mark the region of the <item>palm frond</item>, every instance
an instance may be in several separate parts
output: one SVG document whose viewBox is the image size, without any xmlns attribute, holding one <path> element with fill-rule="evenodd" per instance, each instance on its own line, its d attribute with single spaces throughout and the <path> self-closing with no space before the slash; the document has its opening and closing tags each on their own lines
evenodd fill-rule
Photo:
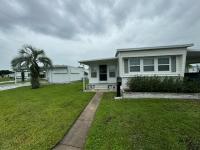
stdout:
<svg viewBox="0 0 200 150">
<path fill-rule="evenodd" d="M 45 56 L 41 57 L 40 58 L 39 56 L 38 61 L 43 64 L 45 68 L 50 67 L 54 66 L 53 65 L 51 59 Z"/>
<path fill-rule="evenodd" d="M 52 66 L 52 62 L 49 58 L 45 56 L 45 54 L 44 50 L 40 49 L 37 49 L 33 47 L 30 45 L 24 45 L 19 51 L 19 56 L 18 56 L 12 60 L 11 64 L 13 68 L 30 68 L 32 65 L 32 69 L 35 71 L 37 71 L 39 66 L 38 65 L 37 63 L 41 63 L 45 66 L 43 67 L 50 67 Z"/>
<path fill-rule="evenodd" d="M 18 69 L 22 67 L 23 63 L 26 63 L 24 62 L 29 63 L 30 61 L 30 57 L 20 56 L 16 57 L 11 61 L 11 64 L 14 69 Z"/>
<path fill-rule="evenodd" d="M 31 54 L 29 50 L 27 49 L 25 48 L 27 47 L 22 47 L 24 48 L 19 49 L 19 55 L 22 56 L 26 55 L 30 56 Z"/>
<path fill-rule="evenodd" d="M 35 48 L 30 45 L 26 45 L 26 48 L 31 51 L 32 54 L 34 59 L 36 60 L 38 56 L 42 55 L 40 56 L 42 56 L 46 55 L 45 54 L 44 50 L 39 49 Z"/>
</svg>

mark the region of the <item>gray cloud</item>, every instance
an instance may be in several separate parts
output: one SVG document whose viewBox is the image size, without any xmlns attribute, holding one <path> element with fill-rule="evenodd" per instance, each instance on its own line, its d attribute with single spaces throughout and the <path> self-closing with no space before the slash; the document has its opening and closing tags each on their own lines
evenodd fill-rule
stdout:
<svg viewBox="0 0 200 150">
<path fill-rule="evenodd" d="M 78 65 L 77 61 L 81 59 L 101 57 L 113 56 L 115 48 L 141 46 L 160 45 L 184 43 L 193 42 L 198 49 L 200 46 L 199 30 L 200 24 L 200 0 L 194 0 L 187 1 L 179 0 L 121 0 L 38 0 L 0 0 L 0 69 L 5 68 L 10 66 L 10 60 L 15 56 L 17 49 L 26 43 L 32 44 L 36 47 L 45 49 L 50 56 L 51 56 L 55 63 L 74 65 Z"/>
</svg>

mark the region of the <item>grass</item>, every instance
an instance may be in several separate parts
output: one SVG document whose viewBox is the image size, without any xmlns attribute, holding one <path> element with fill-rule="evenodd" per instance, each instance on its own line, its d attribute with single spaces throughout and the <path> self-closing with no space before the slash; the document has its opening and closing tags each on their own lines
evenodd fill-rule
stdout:
<svg viewBox="0 0 200 150">
<path fill-rule="evenodd" d="M 113 100 L 114 94 L 112 93 L 106 93 L 103 98 L 99 107 L 97 111 L 95 119 L 89 132 L 89 136 L 86 143 L 85 148 L 88 150 L 92 150 L 96 149 L 101 150 L 107 149 L 118 150 L 141 149 L 155 150 L 172 149 L 180 150 L 185 149 L 191 149 L 195 150 L 200 149 L 200 101 L 190 100 L 161 100 L 157 99 L 119 100 Z"/>
<path fill-rule="evenodd" d="M 53 85 L 49 85 L 43 86 L 39 89 L 33 90 L 28 87 L 24 87 L 0 92 L 0 149 L 7 150 L 17 149 L 21 150 L 30 149 L 38 150 L 43 149 L 50 149 L 61 139 L 71 126 L 81 112 L 88 103 L 92 97 L 94 93 L 84 93 L 81 91 L 82 87 L 82 83 L 72 83 L 74 84 Z"/>
</svg>

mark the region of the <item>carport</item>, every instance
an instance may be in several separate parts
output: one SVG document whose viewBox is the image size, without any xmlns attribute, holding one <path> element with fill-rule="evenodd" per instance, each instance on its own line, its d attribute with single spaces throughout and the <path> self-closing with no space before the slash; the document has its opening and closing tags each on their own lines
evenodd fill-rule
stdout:
<svg viewBox="0 0 200 150">
<path fill-rule="evenodd" d="M 196 64 L 200 66 L 200 51 L 198 50 L 189 50 L 187 51 L 186 62 L 185 77 L 188 77 L 194 79 L 200 79 L 200 72 L 198 70 L 200 69 L 198 69 L 194 72 L 189 72 L 189 68 L 191 64 L 192 65 L 194 66 L 194 64 Z"/>
<path fill-rule="evenodd" d="M 186 63 L 187 65 L 192 64 L 200 64 L 200 51 L 196 50 L 188 50 L 187 52 Z"/>
</svg>

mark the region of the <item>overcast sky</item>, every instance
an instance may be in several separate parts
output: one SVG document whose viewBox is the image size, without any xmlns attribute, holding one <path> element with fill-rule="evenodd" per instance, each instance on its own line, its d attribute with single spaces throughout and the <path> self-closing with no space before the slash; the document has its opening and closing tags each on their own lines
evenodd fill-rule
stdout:
<svg viewBox="0 0 200 150">
<path fill-rule="evenodd" d="M 200 0 L 0 0 L 0 69 L 10 69 L 10 62 L 12 58 L 16 56 L 19 48 L 24 44 L 30 44 L 37 48 L 44 49 L 48 57 L 52 59 L 54 64 L 62 64 L 78 66 L 78 60 L 109 57 L 113 57 L 117 48 L 126 48 L 150 46 L 177 44 L 194 43 L 196 48 L 200 48 Z"/>
</svg>

